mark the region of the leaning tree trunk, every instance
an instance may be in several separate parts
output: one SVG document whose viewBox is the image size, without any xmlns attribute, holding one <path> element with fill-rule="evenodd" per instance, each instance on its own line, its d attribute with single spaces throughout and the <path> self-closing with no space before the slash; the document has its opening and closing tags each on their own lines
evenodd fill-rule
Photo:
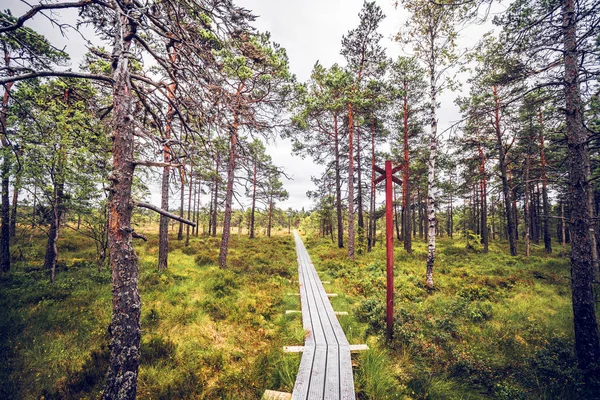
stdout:
<svg viewBox="0 0 600 400">
<path fill-rule="evenodd" d="M 427 213 L 428 229 L 428 252 L 426 266 L 426 284 L 429 289 L 434 288 L 433 271 L 435 259 L 436 243 L 436 208 L 435 187 L 435 167 L 437 151 L 437 122 L 436 107 L 437 89 L 435 85 L 435 72 L 432 65 L 430 73 L 430 87 L 431 103 L 430 107 L 431 117 L 431 125 L 428 167 Z"/>
<path fill-rule="evenodd" d="M 232 210 L 233 190 L 235 176 L 236 154 L 238 127 L 237 121 L 235 121 L 232 130 L 230 140 L 230 153 L 227 174 L 228 172 L 228 177 L 226 190 L 225 207 L 222 238 L 220 247 L 219 260 L 219 265 L 222 269 L 227 267 L 227 258 L 230 234 L 230 230 Z"/>
<path fill-rule="evenodd" d="M 337 113 L 334 117 L 334 148 L 335 166 L 336 202 L 337 224 L 337 230 L 338 248 L 344 248 L 343 239 L 343 218 L 342 211 L 341 188 L 341 172 L 340 165 L 339 142 L 338 119 Z"/>
<path fill-rule="evenodd" d="M 134 111 L 129 68 L 129 51 L 135 26 L 132 18 L 128 17 L 126 12 L 122 10 L 115 19 L 115 37 L 113 82 L 113 118 L 112 145 L 113 169 L 110 176 L 108 240 L 112 278 L 112 319 L 109 331 L 111 336 L 110 349 L 110 363 L 102 399 L 135 399 L 140 356 L 140 321 L 141 305 L 138 287 L 138 269 L 137 256 L 132 245 L 132 234 L 131 217 L 134 204 L 131 195 L 134 172 L 134 161 L 133 157 L 135 125 L 132 120 Z"/>
<path fill-rule="evenodd" d="M 594 305 L 594 296 L 592 283 L 594 275 L 590 230 L 592 226 L 588 204 L 589 199 L 590 181 L 587 173 L 589 160 L 588 135 L 583 120 L 578 74 L 579 70 L 579 56 L 577 46 L 576 13 L 574 0 L 562 0 L 564 53 L 564 84 L 566 124 L 569 170 L 570 204 L 570 231 L 572 248 L 571 255 L 571 282 L 575 340 L 575 350 L 579 366 L 583 372 L 588 384 L 598 380 L 600 373 L 600 341 Z"/>
</svg>

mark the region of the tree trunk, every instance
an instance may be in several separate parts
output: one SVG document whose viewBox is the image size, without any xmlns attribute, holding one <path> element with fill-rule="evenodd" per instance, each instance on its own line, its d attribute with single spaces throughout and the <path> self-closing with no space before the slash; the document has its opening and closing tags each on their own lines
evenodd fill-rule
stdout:
<svg viewBox="0 0 600 400">
<path fill-rule="evenodd" d="M 190 220 L 191 218 L 192 201 L 193 181 L 193 166 L 190 166 L 190 170 L 188 196 L 188 202 L 187 219 Z M 190 232 L 190 225 L 186 224 L 186 236 L 185 247 L 189 246 Z"/>
<path fill-rule="evenodd" d="M 575 350 L 580 368 L 583 372 L 590 389 L 594 381 L 598 384 L 600 373 L 600 341 L 594 306 L 594 298 L 592 282 L 594 275 L 590 230 L 592 226 L 588 204 L 590 185 L 588 174 L 589 162 L 588 136 L 583 120 L 578 74 L 579 55 L 577 45 L 575 0 L 562 0 L 564 53 L 564 81 L 566 126 L 568 149 L 570 200 L 570 231 L 572 248 L 571 255 L 571 281 L 575 339 Z"/>
<path fill-rule="evenodd" d="M 217 226 L 218 206 L 218 190 L 220 177 L 219 173 L 220 155 L 221 154 L 217 153 L 216 160 L 216 174 L 214 180 L 214 203 L 212 207 L 211 221 L 212 229 L 212 237 L 216 237 Z M 236 134 L 237 136 L 237 131 Z"/>
<path fill-rule="evenodd" d="M 409 199 L 411 186 L 410 185 L 410 176 L 409 153 L 408 141 L 409 137 L 408 112 L 407 83 L 404 80 L 403 112 L 403 151 L 404 155 L 403 178 L 403 194 L 402 203 L 403 215 L 404 249 L 410 254 L 412 254 L 411 220 L 410 215 L 410 210 Z"/>
<path fill-rule="evenodd" d="M 489 241 L 487 225 L 487 179 L 485 165 L 485 155 L 481 146 L 478 142 L 478 150 L 480 158 L 480 173 L 481 177 L 480 182 L 481 210 L 481 240 L 484 247 L 484 253 L 488 253 L 489 245 Z"/>
<path fill-rule="evenodd" d="M 250 226 L 250 232 L 249 236 L 252 240 L 255 236 L 255 231 L 254 233 L 255 223 L 255 212 L 256 198 L 257 176 L 257 164 L 258 163 L 254 162 L 253 169 L 253 184 L 252 203 L 251 207 Z"/>
<path fill-rule="evenodd" d="M 353 111 L 353 107 L 352 103 L 348 103 L 348 113 L 349 121 L 348 125 L 349 135 L 349 148 L 348 152 L 349 156 L 348 181 L 348 257 L 354 262 L 355 243 L 354 218 L 354 185 L 353 181 L 354 177 L 354 157 L 353 140 L 354 132 Z"/>
<path fill-rule="evenodd" d="M 268 219 L 267 232 L 267 237 L 271 237 L 272 216 L 273 214 L 273 200 L 272 195 L 270 196 L 269 207 Z M 325 221 L 324 223 L 324 233 L 325 231 Z"/>
<path fill-rule="evenodd" d="M 564 204 L 561 200 L 561 247 L 562 245 L 561 257 L 565 257 L 566 255 L 566 230 L 565 223 L 564 208 Z"/>
<path fill-rule="evenodd" d="M 436 227 L 437 221 L 436 216 L 435 177 L 435 167 L 437 152 L 437 117 L 436 113 L 437 103 L 437 89 L 435 85 L 435 73 L 433 65 L 430 71 L 430 99 L 431 125 L 428 167 L 427 209 L 428 233 L 428 252 L 426 266 L 426 286 L 430 289 L 434 287 L 433 272 L 435 259 L 436 243 Z"/>
<path fill-rule="evenodd" d="M 16 176 L 15 183 L 13 187 L 13 199 L 11 211 L 10 222 L 10 236 L 15 238 L 16 234 L 16 223 L 17 217 L 18 195 L 20 187 L 20 182 L 21 176 L 19 172 Z M 22 155 L 22 149 L 18 152 Z"/>
<path fill-rule="evenodd" d="M 357 185 L 358 191 L 357 195 L 358 209 L 358 219 L 357 223 L 358 227 L 358 253 L 362 255 L 364 248 L 365 235 L 364 232 L 364 224 L 363 201 L 362 172 L 361 161 L 361 148 L 360 137 L 361 139 L 360 129 L 357 128 L 356 131 L 357 153 L 356 151 L 357 169 Z"/>
<path fill-rule="evenodd" d="M 531 218 L 530 214 L 531 210 L 530 203 L 530 185 L 529 181 L 530 165 L 530 156 L 529 151 L 526 155 L 525 166 L 525 186 L 524 213 L 525 235 L 524 237 L 525 241 L 525 256 L 528 257 L 530 256 L 530 230 Z"/>
<path fill-rule="evenodd" d="M 140 353 L 140 321 L 141 305 L 138 287 L 138 271 L 137 256 L 132 245 L 132 237 L 131 216 L 134 204 L 131 197 L 134 171 L 134 161 L 133 157 L 135 125 L 132 120 L 134 111 L 130 80 L 129 63 L 129 52 L 135 26 L 124 10 L 119 10 L 115 22 L 115 45 L 113 53 L 114 66 L 113 77 L 113 121 L 112 142 L 113 170 L 110 175 L 109 216 L 108 244 L 112 271 L 112 319 L 109 331 L 111 335 L 110 350 L 110 363 L 103 395 L 103 400 L 118 399 L 135 399 L 136 395 Z"/>
<path fill-rule="evenodd" d="M 169 142 L 171 138 L 173 119 L 174 121 L 175 111 L 172 105 L 172 101 L 174 98 L 177 87 L 176 83 L 172 82 L 167 88 L 167 96 L 169 100 L 167 108 L 167 113 L 165 129 L 165 143 L 163 146 L 163 160 L 165 164 L 162 174 L 161 191 L 161 209 L 169 211 L 169 186 L 170 176 L 171 150 Z M 165 271 L 168 267 L 168 246 L 169 240 L 168 236 L 169 224 L 169 218 L 161 214 L 159 222 L 159 238 L 158 261 L 158 267 L 159 271 Z M 169 46 L 171 61 L 175 61 L 175 55 L 173 46 Z"/>
<path fill-rule="evenodd" d="M 516 230 L 515 221 L 513 217 L 511 206 L 511 200 L 507 169 L 505 148 L 502 139 L 502 134 L 500 124 L 500 117 L 499 113 L 500 109 L 500 101 L 497 92 L 497 86 L 494 86 L 493 91 L 495 104 L 494 113 L 494 123 L 499 159 L 499 167 L 502 184 L 503 195 L 505 202 L 505 211 L 507 223 L 507 231 L 510 249 L 510 253 L 513 257 L 517 255 L 516 238 Z"/>
<path fill-rule="evenodd" d="M 233 125 L 230 140 L 230 152 L 227 172 L 228 176 L 227 182 L 225 203 L 225 207 L 222 238 L 220 247 L 219 260 L 219 264 L 220 268 L 227 268 L 227 258 L 229 242 L 231 218 L 232 210 L 233 190 L 235 176 L 236 156 L 238 133 L 238 123 L 236 118 Z"/>
<path fill-rule="evenodd" d="M 370 190 L 371 188 L 370 204 L 368 236 L 368 252 L 371 252 L 375 235 L 374 229 L 375 213 L 376 190 L 375 183 L 375 121 L 374 116 L 372 116 L 371 127 L 371 144 L 372 148 L 371 161 L 371 183 Z"/>
<path fill-rule="evenodd" d="M 344 248 L 343 239 L 343 217 L 342 210 L 341 187 L 341 170 L 340 165 L 339 142 L 338 119 L 337 113 L 334 116 L 334 147 L 335 165 L 336 202 L 337 224 L 337 230 L 338 248 Z"/>
<path fill-rule="evenodd" d="M 10 152 L 9 143 L 7 139 L 5 130 L 7 119 L 7 111 L 10 89 L 13 84 L 12 82 L 5 85 L 0 118 L 0 139 L 2 146 L 2 153 L 3 157 L 1 171 L 0 169 L 1 181 L 2 203 L 0 214 L 1 219 L 0 234 L 0 272 L 8 272 L 10 269 L 10 217 L 9 194 L 10 164 Z M 8 53 L 5 51 L 5 63 L 7 67 L 9 62 Z"/>
<path fill-rule="evenodd" d="M 181 188 L 180 203 L 180 207 L 179 214 L 180 218 L 183 218 L 184 214 L 185 192 L 185 166 L 182 166 L 179 168 L 180 172 Z M 178 231 L 177 240 L 182 240 L 183 238 L 183 222 L 179 221 L 179 227 Z"/>
</svg>

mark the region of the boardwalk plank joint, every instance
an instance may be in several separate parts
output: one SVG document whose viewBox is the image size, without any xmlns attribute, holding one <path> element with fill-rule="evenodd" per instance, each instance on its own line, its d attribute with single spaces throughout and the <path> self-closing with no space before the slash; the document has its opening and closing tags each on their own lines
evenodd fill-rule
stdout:
<svg viewBox="0 0 600 400">
<path fill-rule="evenodd" d="M 355 400 L 355 394 L 351 358 L 351 347 L 341 327 L 323 286 L 298 233 L 294 231 L 298 261 L 299 278 L 303 327 L 307 333 L 304 346 L 295 346 L 294 350 L 302 352 L 302 357 L 292 396 L 292 400 Z"/>
</svg>

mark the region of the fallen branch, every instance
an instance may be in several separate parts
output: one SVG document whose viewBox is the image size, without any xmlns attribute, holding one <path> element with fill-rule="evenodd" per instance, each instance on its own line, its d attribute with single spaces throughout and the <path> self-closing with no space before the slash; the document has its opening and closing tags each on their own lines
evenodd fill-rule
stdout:
<svg viewBox="0 0 600 400">
<path fill-rule="evenodd" d="M 159 208 L 147 203 L 141 202 L 135 202 L 135 205 L 142 208 L 147 208 L 169 218 L 173 219 L 188 225 L 194 227 L 197 225 L 193 222 L 188 220 L 178 216 L 178 215 L 169 212 Z"/>
</svg>

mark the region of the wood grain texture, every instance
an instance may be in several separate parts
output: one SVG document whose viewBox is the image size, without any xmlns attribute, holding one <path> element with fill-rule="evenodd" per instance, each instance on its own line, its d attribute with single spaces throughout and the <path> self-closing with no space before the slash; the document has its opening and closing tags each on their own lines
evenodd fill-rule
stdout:
<svg viewBox="0 0 600 400">
<path fill-rule="evenodd" d="M 292 396 L 293 400 L 346 400 L 355 399 L 355 394 L 350 352 L 350 346 L 340 325 L 327 294 L 302 241 L 298 234 L 294 232 L 297 253 L 303 326 L 306 332 L 305 342 L 300 366 Z"/>
</svg>

